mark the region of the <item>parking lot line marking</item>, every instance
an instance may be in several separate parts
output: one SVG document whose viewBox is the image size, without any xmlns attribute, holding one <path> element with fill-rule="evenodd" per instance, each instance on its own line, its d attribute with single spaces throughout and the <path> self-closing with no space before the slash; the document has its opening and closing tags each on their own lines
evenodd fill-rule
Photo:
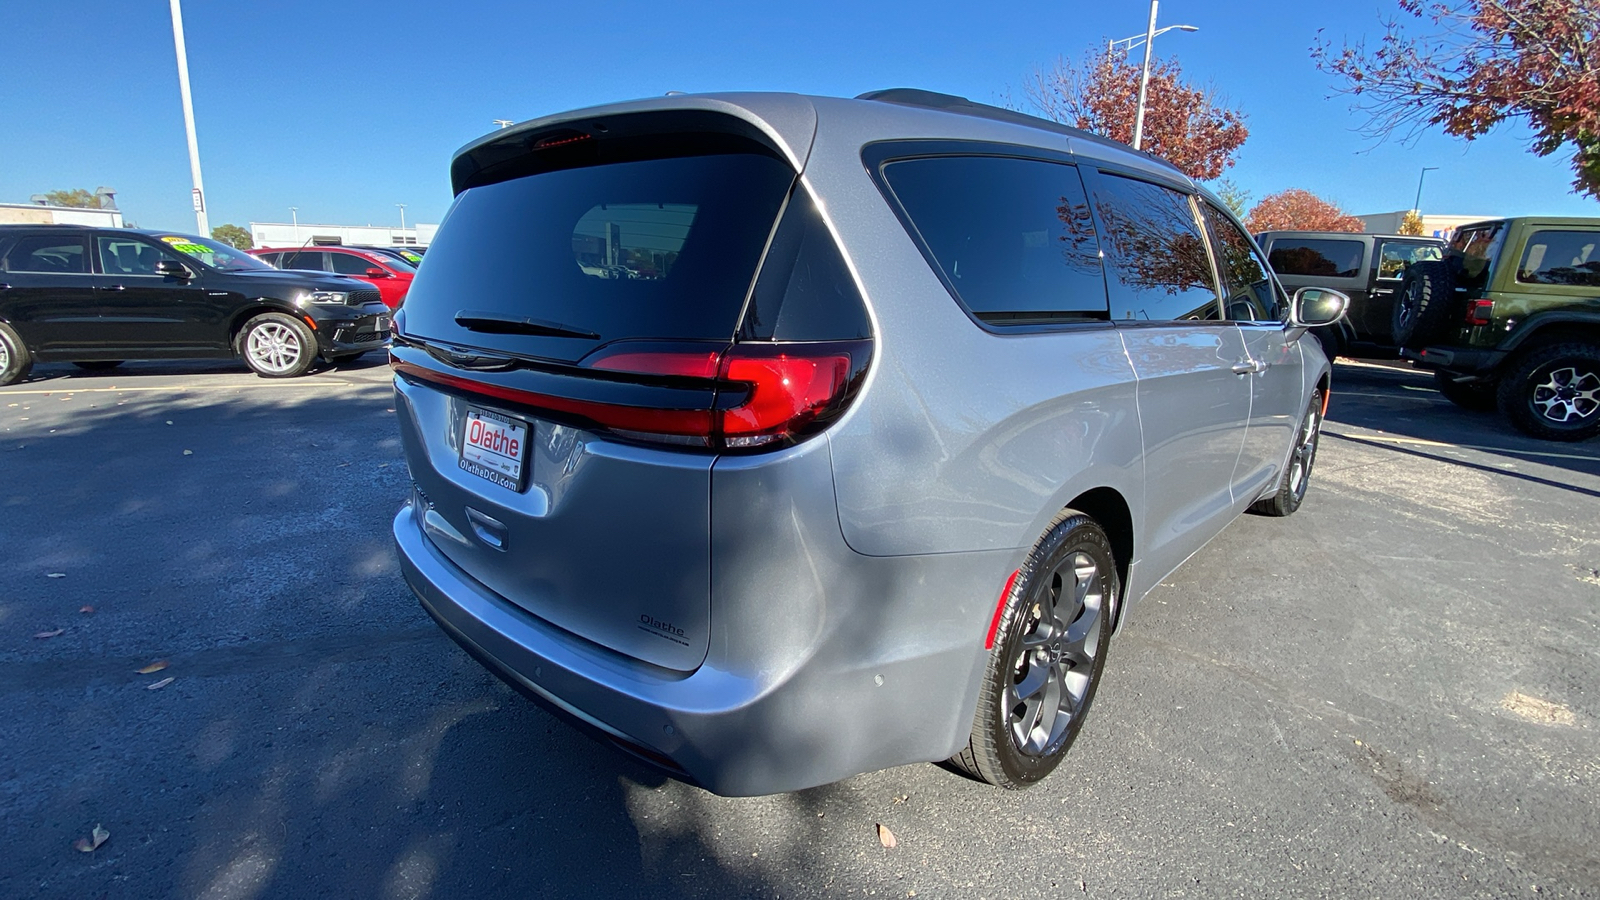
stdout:
<svg viewBox="0 0 1600 900">
<path fill-rule="evenodd" d="M 1506 453 L 1539 457 L 1593 461 L 1600 462 L 1600 456 L 1577 454 L 1568 454 L 1476 445 L 1465 445 L 1421 439 L 1394 437 L 1379 435 L 1362 435 L 1368 439 L 1403 444 Z M 1335 434 L 1336 438 L 1348 436 Z"/>
<path fill-rule="evenodd" d="M 249 385 L 201 385 L 81 388 L 74 389 L 62 388 L 45 390 L 0 391 L 0 396 L 12 396 L 110 392 L 128 392 L 241 390 L 249 388 L 297 388 L 354 386 L 358 382 L 348 381 L 323 381 L 321 382 L 291 382 L 279 383 L 273 382 Z"/>
</svg>

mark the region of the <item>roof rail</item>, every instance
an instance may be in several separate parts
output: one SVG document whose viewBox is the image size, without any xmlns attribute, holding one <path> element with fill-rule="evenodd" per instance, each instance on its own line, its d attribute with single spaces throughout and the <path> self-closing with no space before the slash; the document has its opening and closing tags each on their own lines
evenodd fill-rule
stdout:
<svg viewBox="0 0 1600 900">
<path fill-rule="evenodd" d="M 892 103 L 900 105 L 938 110 L 1040 129 L 1124 151 L 1140 153 L 1152 160 L 1177 170 L 1170 162 L 1143 151 L 1136 151 L 1130 146 L 1097 134 L 1017 111 L 975 102 L 959 96 L 911 88 L 895 88 L 865 92 L 854 99 Z"/>
</svg>

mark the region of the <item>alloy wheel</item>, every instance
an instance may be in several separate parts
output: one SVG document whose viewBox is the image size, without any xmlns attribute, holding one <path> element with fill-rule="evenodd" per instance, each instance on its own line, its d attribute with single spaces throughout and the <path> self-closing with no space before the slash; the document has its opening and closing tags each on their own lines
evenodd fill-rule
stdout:
<svg viewBox="0 0 1600 900">
<path fill-rule="evenodd" d="M 304 351 L 299 337 L 289 326 L 276 322 L 269 322 L 252 329 L 247 342 L 247 352 L 260 368 L 273 373 L 288 372 L 298 363 Z"/>
<path fill-rule="evenodd" d="M 1557 424 L 1574 424 L 1595 416 L 1600 410 L 1600 374 L 1592 370 L 1581 370 L 1574 366 L 1551 369 L 1544 383 L 1534 386 L 1531 400 L 1533 407 L 1546 419 Z"/>
<path fill-rule="evenodd" d="M 1291 460 L 1290 482 L 1294 494 L 1297 499 L 1303 498 L 1307 488 L 1320 433 L 1321 412 L 1314 402 L 1307 412 L 1300 431 L 1299 440 L 1293 452 Z"/>
<path fill-rule="evenodd" d="M 10 354 L 9 349 L 4 339 L 0 339 L 0 373 L 2 373 L 10 366 Z"/>
<path fill-rule="evenodd" d="M 1099 620 L 1105 611 L 1105 580 L 1099 565 L 1091 555 L 1080 551 L 1069 554 L 1044 581 L 1027 611 L 1012 668 L 1012 678 L 1006 690 L 1007 727 L 1016 750 L 1029 757 L 1048 756 L 1065 738 L 1073 721 L 1084 713 L 1085 698 L 1089 697 L 1100 634 Z"/>
</svg>

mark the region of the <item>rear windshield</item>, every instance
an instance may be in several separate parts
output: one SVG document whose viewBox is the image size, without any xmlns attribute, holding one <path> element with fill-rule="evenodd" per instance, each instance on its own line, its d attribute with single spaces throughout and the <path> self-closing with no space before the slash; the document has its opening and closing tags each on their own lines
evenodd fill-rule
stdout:
<svg viewBox="0 0 1600 900">
<path fill-rule="evenodd" d="M 1360 273 L 1363 254 L 1363 242 L 1325 239 L 1296 239 L 1280 238 L 1273 241 L 1268 264 L 1280 275 L 1349 278 L 1357 277 Z"/>
<path fill-rule="evenodd" d="M 460 195 L 429 248 L 429 263 L 420 269 L 406 300 L 405 333 L 412 336 L 555 359 L 575 360 L 602 343 L 623 339 L 730 339 L 775 220 L 795 175 L 789 165 L 767 156 L 739 153 L 629 162 L 549 172 L 469 189 Z M 472 331 L 455 322 L 458 313 L 470 311 L 476 316 L 527 318 L 572 332 L 598 335 L 597 339 Z"/>
</svg>

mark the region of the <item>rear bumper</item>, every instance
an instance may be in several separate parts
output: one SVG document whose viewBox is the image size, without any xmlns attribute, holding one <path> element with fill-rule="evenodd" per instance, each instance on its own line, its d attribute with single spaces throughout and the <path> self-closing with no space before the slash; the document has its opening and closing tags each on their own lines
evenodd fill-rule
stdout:
<svg viewBox="0 0 1600 900">
<path fill-rule="evenodd" d="M 1012 552 L 885 558 L 856 557 L 843 595 L 826 598 L 833 626 L 822 629 L 800 659 L 775 658 L 765 670 L 742 665 L 768 636 L 751 632 L 723 658 L 716 641 L 706 663 L 692 673 L 675 672 L 625 657 L 550 625 L 483 587 L 435 549 L 409 504 L 393 520 L 403 576 L 425 609 L 453 639 L 513 686 L 618 743 L 627 750 L 716 793 L 737 796 L 793 791 L 896 765 L 946 759 L 965 745 L 984 661 L 985 607 L 994 602 L 986 582 L 1012 562 Z M 927 606 L 927 627 L 914 635 L 884 616 L 907 602 Z M 946 585 L 965 595 L 955 608 L 929 585 Z"/>
<path fill-rule="evenodd" d="M 1482 374 L 1496 369 L 1507 355 L 1504 351 L 1490 349 L 1429 347 L 1419 350 L 1406 349 L 1402 351 L 1403 358 L 1411 361 L 1420 368 L 1466 374 Z"/>
</svg>

